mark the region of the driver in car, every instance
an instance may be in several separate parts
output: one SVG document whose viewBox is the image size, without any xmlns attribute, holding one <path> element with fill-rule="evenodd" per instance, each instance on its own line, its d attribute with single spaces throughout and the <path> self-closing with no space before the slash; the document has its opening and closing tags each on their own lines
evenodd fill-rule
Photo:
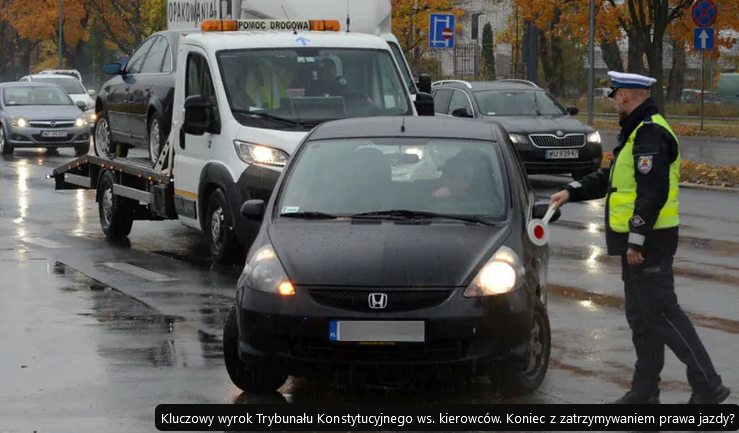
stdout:
<svg viewBox="0 0 739 433">
<path fill-rule="evenodd" d="M 442 173 L 440 180 L 444 186 L 437 189 L 432 195 L 438 198 L 454 196 L 463 196 L 467 195 L 474 179 L 474 168 L 471 161 L 458 157 L 454 157 L 445 163 L 442 169 Z"/>
<path fill-rule="evenodd" d="M 349 87 L 345 79 L 338 77 L 336 62 L 328 58 L 324 58 L 319 64 L 317 71 L 317 79 L 311 89 L 311 96 L 342 96 L 357 95 L 358 93 Z M 373 103 L 371 97 L 366 97 L 366 102 Z"/>
</svg>

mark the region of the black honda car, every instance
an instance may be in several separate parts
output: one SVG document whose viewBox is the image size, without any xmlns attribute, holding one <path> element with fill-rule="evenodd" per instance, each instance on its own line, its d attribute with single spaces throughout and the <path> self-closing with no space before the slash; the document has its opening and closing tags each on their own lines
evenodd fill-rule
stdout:
<svg viewBox="0 0 739 433">
<path fill-rule="evenodd" d="M 495 121 L 501 124 L 510 136 L 523 161 L 528 174 L 571 174 L 574 179 L 579 179 L 599 169 L 602 161 L 602 149 L 600 135 L 596 130 L 573 117 L 580 112 L 576 107 L 563 108 L 552 95 L 532 82 L 521 80 L 504 80 L 485 82 L 470 82 L 455 80 L 436 81 L 432 87 L 436 114 L 487 121 Z"/>
<path fill-rule="evenodd" d="M 366 380 L 375 383 L 496 375 L 503 391 L 513 394 L 531 393 L 540 385 L 547 371 L 550 349 L 550 333 L 547 306 L 548 246 L 537 247 L 527 236 L 527 222 L 545 215 L 549 203 L 537 203 L 508 136 L 495 124 L 443 118 L 396 118 L 343 119 L 319 125 L 304 139 L 281 174 L 269 203 L 257 199 L 245 202 L 241 211 L 247 218 L 262 219 L 261 229 L 251 248 L 237 288 L 235 304 L 226 321 L 223 338 L 225 365 L 234 384 L 248 393 L 274 393 L 290 375 L 315 378 Z"/>
</svg>

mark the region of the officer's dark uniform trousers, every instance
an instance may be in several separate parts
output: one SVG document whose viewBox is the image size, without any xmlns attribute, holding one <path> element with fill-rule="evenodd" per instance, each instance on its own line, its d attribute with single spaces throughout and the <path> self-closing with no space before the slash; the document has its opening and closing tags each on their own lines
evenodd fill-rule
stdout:
<svg viewBox="0 0 739 433">
<path fill-rule="evenodd" d="M 602 198 L 613 191 L 611 175 L 619 152 L 625 149 L 630 136 L 637 131 L 629 151 L 633 153 L 636 184 L 636 197 L 633 214 L 628 224 L 628 233 L 618 232 L 611 229 L 608 200 L 606 204 L 606 222 L 608 254 L 621 256 L 627 320 L 632 332 L 632 338 L 637 357 L 631 391 L 641 395 L 654 396 L 659 395 L 660 374 L 663 368 L 665 345 L 687 366 L 687 377 L 695 393 L 709 394 L 721 384 L 722 380 L 715 370 L 711 360 L 693 325 L 679 305 L 674 284 L 673 259 L 678 245 L 678 227 L 653 228 L 667 201 L 670 188 L 670 171 L 679 155 L 677 140 L 669 130 L 652 122 L 652 116 L 659 114 L 656 106 L 650 98 L 621 122 L 622 132 L 611 166 L 564 186 L 570 192 L 570 201 L 575 202 Z M 630 248 L 642 253 L 644 260 L 640 265 L 628 265 L 625 252 Z"/>
</svg>

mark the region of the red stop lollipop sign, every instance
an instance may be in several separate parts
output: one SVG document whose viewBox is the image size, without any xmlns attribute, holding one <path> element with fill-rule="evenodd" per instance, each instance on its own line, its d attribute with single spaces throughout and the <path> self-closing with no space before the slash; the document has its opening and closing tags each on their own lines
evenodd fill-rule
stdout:
<svg viewBox="0 0 739 433">
<path fill-rule="evenodd" d="M 543 219 L 532 219 L 527 228 L 529 237 L 534 244 L 538 246 L 543 246 L 548 243 L 549 237 L 548 223 L 554 214 L 556 210 L 554 207 L 550 207 Z"/>
</svg>

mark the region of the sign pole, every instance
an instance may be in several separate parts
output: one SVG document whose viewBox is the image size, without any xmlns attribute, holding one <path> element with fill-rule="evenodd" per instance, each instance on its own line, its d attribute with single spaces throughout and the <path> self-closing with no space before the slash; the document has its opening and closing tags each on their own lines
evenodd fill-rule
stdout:
<svg viewBox="0 0 739 433">
<path fill-rule="evenodd" d="M 595 9 L 594 0 L 590 0 L 589 11 L 589 47 L 588 58 L 589 62 L 588 81 L 588 110 L 587 123 L 591 126 L 593 125 L 594 107 L 594 57 Z"/>
<path fill-rule="evenodd" d="M 700 111 L 701 121 L 700 130 L 702 131 L 704 128 L 704 101 L 705 97 L 704 93 L 705 81 L 705 49 L 701 51 L 701 83 L 700 106 Z"/>
</svg>

